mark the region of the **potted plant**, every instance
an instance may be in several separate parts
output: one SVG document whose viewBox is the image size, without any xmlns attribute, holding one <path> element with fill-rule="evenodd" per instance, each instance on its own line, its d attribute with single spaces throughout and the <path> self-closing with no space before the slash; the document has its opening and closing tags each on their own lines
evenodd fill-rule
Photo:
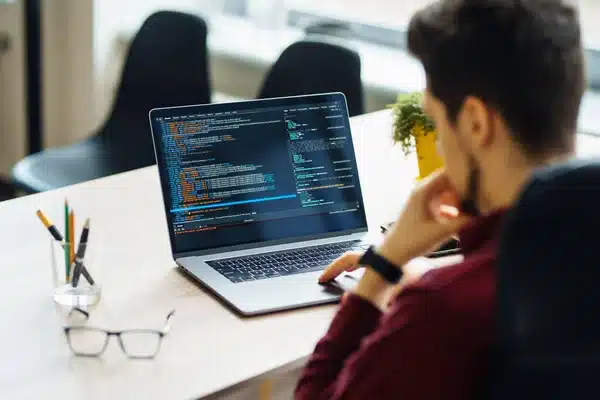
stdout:
<svg viewBox="0 0 600 400">
<path fill-rule="evenodd" d="M 419 92 L 404 94 L 399 95 L 396 103 L 391 106 L 393 115 L 393 139 L 395 143 L 400 143 L 406 156 L 415 148 L 417 154 L 419 173 L 418 179 L 424 178 L 442 166 L 443 162 L 436 149 L 436 134 L 433 120 L 425 113 L 422 107 L 423 95 Z"/>
</svg>

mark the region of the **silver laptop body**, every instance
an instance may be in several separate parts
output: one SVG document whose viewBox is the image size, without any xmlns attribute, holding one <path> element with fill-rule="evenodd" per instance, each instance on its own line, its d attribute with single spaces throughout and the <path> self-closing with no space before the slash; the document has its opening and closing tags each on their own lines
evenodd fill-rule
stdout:
<svg viewBox="0 0 600 400">
<path fill-rule="evenodd" d="M 356 276 L 346 274 L 327 286 L 316 283 L 319 273 L 336 257 L 349 249 L 364 249 L 367 226 L 345 98 L 340 92 L 323 94 L 216 104 L 184 106 L 153 109 L 149 115 L 160 178 L 173 258 L 180 267 L 240 314 L 252 315 L 338 301 L 342 293 L 356 282 Z"/>
</svg>

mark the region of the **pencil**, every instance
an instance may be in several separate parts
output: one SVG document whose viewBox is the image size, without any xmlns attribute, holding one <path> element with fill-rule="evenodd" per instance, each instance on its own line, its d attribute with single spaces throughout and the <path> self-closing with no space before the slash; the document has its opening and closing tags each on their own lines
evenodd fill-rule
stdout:
<svg viewBox="0 0 600 400">
<path fill-rule="evenodd" d="M 70 239 L 69 248 L 70 252 L 69 257 L 69 265 L 73 265 L 75 261 L 75 218 L 74 211 L 71 209 L 69 216 L 69 225 Z"/>
<path fill-rule="evenodd" d="M 70 282 L 70 245 L 71 241 L 69 227 L 69 206 L 67 200 L 65 200 L 65 206 L 64 204 L 65 212 L 65 243 L 66 245 L 64 249 L 65 261 L 66 278 L 66 282 Z"/>
</svg>

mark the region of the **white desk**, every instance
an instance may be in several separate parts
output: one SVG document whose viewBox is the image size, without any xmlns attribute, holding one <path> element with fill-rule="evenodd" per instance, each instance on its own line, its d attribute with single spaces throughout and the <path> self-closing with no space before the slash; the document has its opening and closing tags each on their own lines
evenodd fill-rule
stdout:
<svg viewBox="0 0 600 400">
<path fill-rule="evenodd" d="M 156 168 L 152 167 L 0 204 L 0 358 L 0 399 L 38 398 L 78 399 L 131 398 L 183 398 L 202 397 L 304 359 L 327 328 L 336 306 L 325 306 L 248 319 L 239 318 L 178 272 L 170 256 L 166 226 Z M 92 315 L 89 323 L 113 329 L 124 328 L 161 327 L 166 313 L 173 308 L 177 310 L 171 334 L 164 341 L 162 350 L 154 361 L 136 361 L 127 359 L 113 341 L 101 359 L 73 358 L 62 333 L 63 318 L 52 302 L 48 235 L 34 214 L 40 207 L 59 224 L 61 209 L 66 196 L 77 212 L 80 224 L 87 215 L 92 218 L 91 247 L 98 236 L 105 251 L 102 261 L 104 271 L 100 278 L 104 285 L 103 299 Z M 370 226 L 376 230 L 379 223 L 390 219 L 400 207 L 417 173 L 416 161 L 411 157 L 405 161 L 400 148 L 391 146 L 389 112 L 380 112 L 352 120 L 354 139 Z M 600 154 L 600 139 L 581 137 L 582 154 Z"/>
</svg>

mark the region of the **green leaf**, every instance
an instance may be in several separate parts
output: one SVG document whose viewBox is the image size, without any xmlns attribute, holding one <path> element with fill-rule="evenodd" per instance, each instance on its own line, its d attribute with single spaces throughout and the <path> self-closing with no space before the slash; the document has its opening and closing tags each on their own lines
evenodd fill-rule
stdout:
<svg viewBox="0 0 600 400">
<path fill-rule="evenodd" d="M 400 143 L 405 154 L 409 154 L 415 145 L 414 132 L 415 126 L 422 126 L 426 132 L 434 131 L 435 127 L 433 120 L 424 112 L 422 107 L 423 95 L 420 91 L 399 95 L 395 104 L 388 106 L 392 109 L 393 117 L 393 139 L 396 143 Z"/>
</svg>

